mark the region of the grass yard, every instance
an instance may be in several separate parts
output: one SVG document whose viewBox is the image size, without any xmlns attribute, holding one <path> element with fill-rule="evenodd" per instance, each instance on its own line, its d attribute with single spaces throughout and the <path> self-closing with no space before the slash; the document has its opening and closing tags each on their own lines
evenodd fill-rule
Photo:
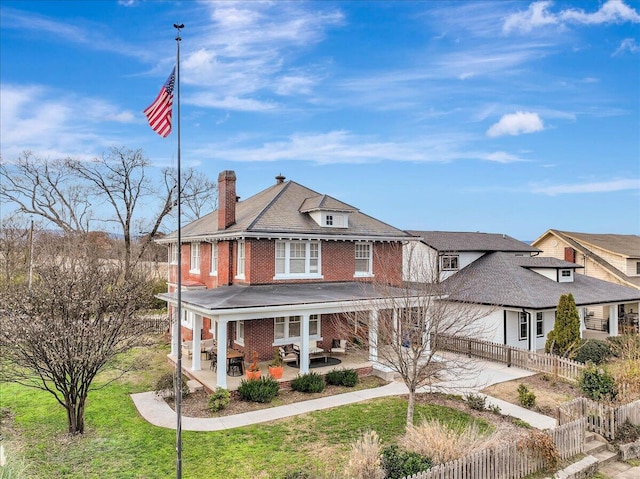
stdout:
<svg viewBox="0 0 640 479">
<path fill-rule="evenodd" d="M 129 394 L 151 390 L 155 380 L 166 367 L 166 348 L 159 346 L 148 352 L 138 352 L 136 356 L 146 358 L 148 367 L 89 395 L 86 414 L 86 433 L 79 438 L 66 435 L 66 418 L 64 410 L 50 394 L 12 384 L 0 384 L 0 406 L 2 410 L 1 436 L 10 461 L 25 468 L 24 473 L 10 477 L 47 478 L 169 478 L 175 476 L 175 431 L 151 426 L 139 416 Z M 303 469 L 328 473 L 342 470 L 351 444 L 364 430 L 376 430 L 384 443 L 393 443 L 404 431 L 406 398 L 385 398 L 258 425 L 218 432 L 183 432 L 183 477 L 190 479 L 283 478 L 286 471 Z M 473 416 L 452 408 L 421 402 L 416 408 L 416 417 L 435 418 L 452 422 L 469 422 Z M 488 430 L 491 426 L 481 418 L 480 425 Z"/>
</svg>

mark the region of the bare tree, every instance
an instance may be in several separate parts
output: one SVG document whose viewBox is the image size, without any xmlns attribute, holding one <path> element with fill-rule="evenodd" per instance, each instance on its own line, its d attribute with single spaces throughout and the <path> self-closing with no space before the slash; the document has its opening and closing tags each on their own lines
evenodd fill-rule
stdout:
<svg viewBox="0 0 640 479">
<path fill-rule="evenodd" d="M 29 249 L 30 227 L 27 223 L 24 217 L 17 215 L 11 215 L 3 219 L 0 228 L 0 283 L 7 283 L 25 278 L 28 274 L 29 260 L 30 253 Z"/>
<path fill-rule="evenodd" d="M 376 362 L 399 376 L 407 387 L 409 394 L 406 420 L 407 426 L 413 424 L 416 394 L 418 390 L 446 380 L 450 384 L 469 379 L 476 375 L 476 362 L 464 356 L 445 354 L 440 346 L 444 336 L 458 336 L 483 337 L 487 329 L 483 320 L 494 308 L 482 306 L 463 301 L 453 301 L 449 298 L 453 293 L 457 296 L 466 286 L 453 278 L 443 280 L 433 262 L 415 261 L 405 261 L 405 277 L 413 278 L 413 282 L 405 282 L 401 288 L 381 282 L 374 283 L 376 300 L 377 320 L 372 322 L 366 307 L 361 311 L 347 315 L 349 321 L 340 323 L 341 333 L 357 347 L 375 348 Z M 379 270 L 375 276 L 384 278 L 385 274 Z"/>
<path fill-rule="evenodd" d="M 84 415 L 87 398 L 97 374 L 106 369 L 115 370 L 114 361 L 118 355 L 144 342 L 144 325 L 134 319 L 152 300 L 150 285 L 141 277 L 130 276 L 128 281 L 124 280 L 124 271 L 119 263 L 100 259 L 83 238 L 68 237 L 49 254 L 41 256 L 41 260 L 34 268 L 34 281 L 30 289 L 25 281 L 2 286 L 0 290 L 0 363 L 0 380 L 10 381 L 49 392 L 66 409 L 69 433 L 83 433 L 85 429 Z M 119 364 L 119 372 L 124 373 L 129 367 Z M 110 375 L 111 381 L 121 375 Z"/>
<path fill-rule="evenodd" d="M 140 149 L 134 150 L 123 147 L 112 147 L 102 156 L 91 161 L 83 161 L 74 159 L 56 160 L 40 159 L 27 152 L 11 163 L 0 163 L 0 174 L 4 177 L 0 185 L 0 199 L 15 205 L 21 212 L 36 215 L 50 222 L 66 233 L 86 233 L 97 230 L 90 227 L 89 223 L 115 223 L 117 233 L 123 236 L 123 246 L 120 257 L 124 264 L 127 274 L 134 269 L 159 233 L 177 204 L 177 179 L 175 169 L 152 170 L 149 162 Z M 209 206 L 215 207 L 217 189 L 203 174 L 190 168 L 184 172 L 180 183 L 185 216 L 196 218 Z"/>
<path fill-rule="evenodd" d="M 33 156 L 31 152 L 26 151 L 14 163 L 8 163 L 0 159 L 0 200 L 16 205 L 21 213 L 36 215 L 48 221 L 65 232 L 88 232 L 92 212 L 91 208 L 90 193 L 86 186 L 77 181 L 76 177 L 66 166 L 64 160 L 44 160 Z"/>
<path fill-rule="evenodd" d="M 209 180 L 203 173 L 192 168 L 188 168 L 183 172 L 181 198 L 183 205 L 183 213 L 186 219 L 191 220 L 195 220 L 217 208 L 217 183 Z"/>
</svg>

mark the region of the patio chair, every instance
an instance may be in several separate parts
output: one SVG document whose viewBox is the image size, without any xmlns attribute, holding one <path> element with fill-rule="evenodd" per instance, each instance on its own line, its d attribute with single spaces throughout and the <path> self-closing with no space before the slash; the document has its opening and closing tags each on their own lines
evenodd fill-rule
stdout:
<svg viewBox="0 0 640 479">
<path fill-rule="evenodd" d="M 332 345 L 330 349 L 330 353 L 333 354 L 346 354 L 347 348 L 347 340 L 343 339 L 335 339 L 332 341 Z"/>
<path fill-rule="evenodd" d="M 217 356 L 213 354 L 210 354 L 210 370 L 216 371 L 217 369 Z"/>
<path fill-rule="evenodd" d="M 188 359 L 191 358 L 193 351 L 193 342 L 191 341 L 185 341 L 183 342 L 182 343 L 182 357 L 186 356 Z"/>
<path fill-rule="evenodd" d="M 279 347 L 278 350 L 279 350 L 279 354 L 284 364 L 285 363 L 294 362 L 298 365 L 299 358 L 298 354 L 293 350 L 287 351 L 283 347 Z"/>
</svg>

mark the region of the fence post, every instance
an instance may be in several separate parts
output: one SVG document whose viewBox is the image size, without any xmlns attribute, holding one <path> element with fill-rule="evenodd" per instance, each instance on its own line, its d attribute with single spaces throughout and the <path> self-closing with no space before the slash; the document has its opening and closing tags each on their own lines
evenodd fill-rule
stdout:
<svg viewBox="0 0 640 479">
<path fill-rule="evenodd" d="M 512 351 L 511 347 L 508 347 L 507 350 L 507 366 L 510 367 L 511 367 L 512 355 Z"/>
<path fill-rule="evenodd" d="M 468 357 L 471 358 L 472 356 L 471 352 L 472 350 L 472 341 L 470 340 L 468 340 Z"/>
</svg>

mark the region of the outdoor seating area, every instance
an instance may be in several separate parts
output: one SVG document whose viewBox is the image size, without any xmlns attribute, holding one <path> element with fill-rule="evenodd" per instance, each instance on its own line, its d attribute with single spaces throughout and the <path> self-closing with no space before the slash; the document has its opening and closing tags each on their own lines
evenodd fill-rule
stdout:
<svg viewBox="0 0 640 479">
<path fill-rule="evenodd" d="M 368 350 L 348 350 L 348 353 L 340 357 L 340 363 L 329 358 L 325 364 L 323 357 L 311 359 L 310 368 L 319 374 L 325 374 L 336 368 L 359 369 L 367 369 L 371 367 L 368 357 Z M 184 361 L 183 368 L 188 376 L 200 382 L 207 390 L 214 390 L 216 386 L 217 369 L 218 365 L 203 363 L 201 370 L 192 371 L 190 361 Z M 227 371 L 227 389 L 231 391 L 237 390 L 241 381 L 245 379 L 246 366 L 242 357 L 237 365 Z M 300 372 L 297 357 L 292 348 L 288 351 L 286 347 L 281 347 L 288 356 L 287 367 L 284 368 L 284 373 L 279 382 L 287 382 L 296 378 Z M 268 365 L 270 361 L 265 361 L 257 363 L 263 377 L 268 375 Z M 169 356 L 170 361 L 176 361 L 175 356 Z M 214 354 L 211 360 L 216 360 Z M 235 352 L 241 355 L 239 351 Z M 230 365 L 228 358 L 228 366 Z"/>
<path fill-rule="evenodd" d="M 200 340 L 200 352 L 204 357 L 204 359 L 210 359 L 211 352 L 216 345 L 215 339 L 209 339 L 205 340 Z M 190 341 L 182 341 L 182 353 L 183 357 L 187 358 L 191 358 L 193 354 L 193 341 L 189 340 Z"/>
</svg>

